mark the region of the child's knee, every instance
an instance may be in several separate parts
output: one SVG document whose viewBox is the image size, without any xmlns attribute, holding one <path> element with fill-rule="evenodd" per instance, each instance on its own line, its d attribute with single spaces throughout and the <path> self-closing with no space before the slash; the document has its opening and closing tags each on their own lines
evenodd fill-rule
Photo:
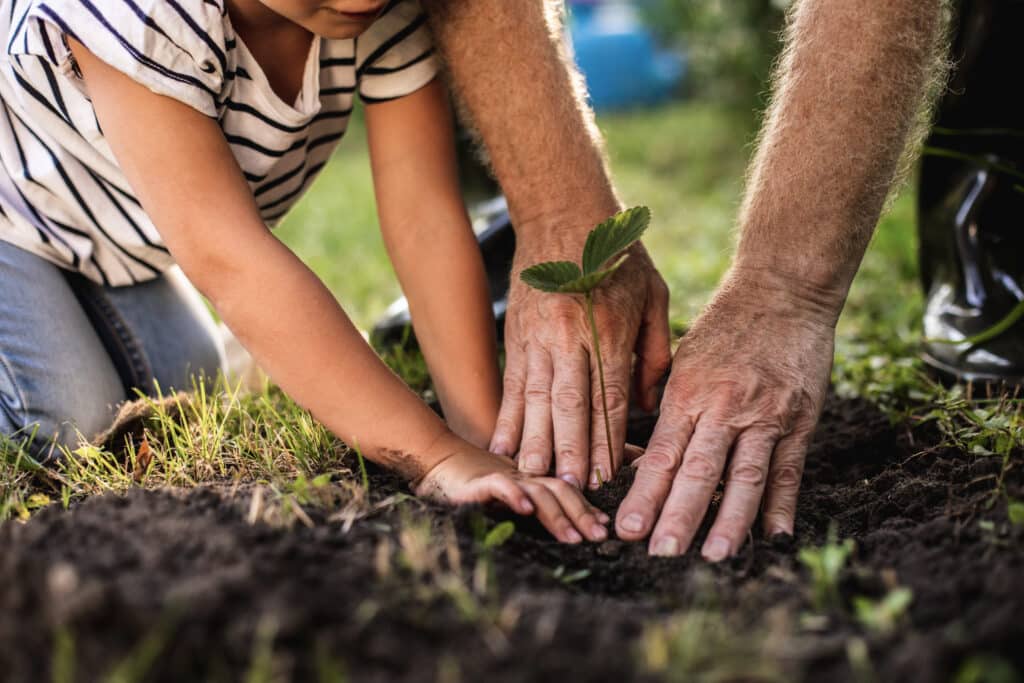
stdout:
<svg viewBox="0 0 1024 683">
<path fill-rule="evenodd" d="M 123 390 L 115 383 L 100 383 L 92 385 L 72 382 L 59 386 L 54 383 L 31 382 L 19 378 L 12 365 L 0 353 L 0 439 L 22 449 L 37 462 L 44 463 L 52 462 L 60 457 L 62 446 L 74 450 L 84 436 L 87 440 L 110 425 L 117 404 L 123 397 Z"/>
</svg>

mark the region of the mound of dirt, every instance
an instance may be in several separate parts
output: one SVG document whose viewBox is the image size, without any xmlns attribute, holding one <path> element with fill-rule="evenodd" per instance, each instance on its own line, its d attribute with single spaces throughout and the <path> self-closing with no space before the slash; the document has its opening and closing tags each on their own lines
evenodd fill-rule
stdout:
<svg viewBox="0 0 1024 683">
<path fill-rule="evenodd" d="M 0 525 L 0 679 L 8 681 L 52 680 L 73 666 L 71 681 L 101 680 L 115 670 L 134 681 L 238 680 L 265 673 L 263 680 L 334 680 L 341 669 L 356 681 L 547 681 L 698 680 L 703 673 L 719 680 L 751 680 L 748 657 L 767 657 L 786 680 L 859 680 L 867 667 L 881 680 L 945 681 L 971 656 L 994 655 L 1024 671 L 1024 573 L 1024 530 L 1007 522 L 1004 503 L 989 506 L 999 460 L 928 447 L 936 435 L 897 428 L 864 403 L 830 400 L 812 446 L 799 505 L 797 538 L 753 539 L 734 560 L 711 568 L 694 552 L 677 559 L 649 558 L 643 546 L 613 540 L 597 545 L 564 546 L 553 542 L 536 525 L 519 521 L 510 540 L 490 552 L 480 544 L 481 519 L 492 525 L 502 514 L 468 509 L 450 511 L 417 502 L 382 507 L 350 526 L 308 510 L 312 527 L 277 528 L 247 521 L 252 491 L 133 492 L 126 497 L 98 496 L 64 511 L 55 506 L 22 523 Z M 797 548 L 825 543 L 832 523 L 858 544 L 840 587 L 844 606 L 812 618 L 806 574 L 797 559 Z M 849 606 L 853 596 L 880 598 L 898 584 L 914 591 L 909 611 L 890 634 L 866 633 Z M 660 659 L 646 626 L 695 607 L 705 616 L 688 635 L 697 650 L 683 658 L 671 644 L 668 673 L 643 667 Z M 633 474 L 628 469 L 593 497 L 612 516 Z M 416 557 L 415 525 L 427 525 L 448 547 Z M 371 470 L 371 490 L 378 501 L 400 490 L 393 476 Z M 1017 468 L 1007 474 L 1006 487 L 1015 497 L 1024 497 L 1024 476 Z M 438 556 L 463 579 L 455 586 L 431 564 Z M 713 621 L 735 630 L 732 642 Z M 859 659 L 850 642 L 866 645 Z"/>
</svg>

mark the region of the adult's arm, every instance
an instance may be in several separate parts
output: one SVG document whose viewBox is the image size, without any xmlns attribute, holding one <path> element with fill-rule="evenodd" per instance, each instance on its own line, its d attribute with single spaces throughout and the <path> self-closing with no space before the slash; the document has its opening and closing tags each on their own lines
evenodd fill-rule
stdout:
<svg viewBox="0 0 1024 683">
<path fill-rule="evenodd" d="M 608 479 L 622 462 L 633 351 L 637 352 L 636 387 L 642 403 L 653 409 L 656 399 L 655 384 L 671 362 L 667 318 L 668 290 L 642 246 L 635 246 L 632 256 L 598 296 L 597 309 L 613 438 L 613 454 L 605 444 L 597 375 L 586 319 L 580 304 L 570 297 L 536 293 L 519 281 L 519 272 L 529 265 L 546 260 L 578 260 L 589 229 L 621 208 L 609 178 L 598 132 L 584 98 L 580 77 L 566 55 L 558 13 L 562 4 L 548 0 L 422 0 L 458 99 L 486 146 L 491 165 L 506 194 L 517 238 L 505 332 L 506 354 L 503 400 L 490 450 L 509 455 L 518 453 L 520 470 L 538 474 L 547 472 L 554 452 L 557 474 L 570 483 L 595 487 Z"/>
<path fill-rule="evenodd" d="M 857 3 L 803 0 L 792 9 L 784 53 L 775 76 L 774 94 L 751 167 L 740 219 L 741 235 L 734 261 L 713 299 L 677 350 L 655 433 L 638 466 L 637 479 L 617 515 L 617 531 L 625 539 L 640 539 L 650 534 L 650 551 L 662 555 L 682 554 L 690 545 L 723 475 L 727 482 L 720 508 L 701 552 L 715 562 L 733 554 L 741 547 L 763 501 L 763 522 L 766 533 L 791 533 L 807 447 L 824 402 L 833 356 L 835 324 L 885 201 L 899 174 L 908 144 L 924 129 L 931 85 L 939 81 L 943 70 L 944 3 L 939 0 L 873 0 Z"/>
</svg>

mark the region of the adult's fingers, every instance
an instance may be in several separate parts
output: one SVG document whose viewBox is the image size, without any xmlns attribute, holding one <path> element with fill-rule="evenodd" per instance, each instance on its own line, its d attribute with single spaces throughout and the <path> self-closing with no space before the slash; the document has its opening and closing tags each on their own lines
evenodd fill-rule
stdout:
<svg viewBox="0 0 1024 683">
<path fill-rule="evenodd" d="M 718 562 L 736 553 L 742 546 L 755 519 L 761 502 L 773 450 L 778 440 L 778 431 L 749 429 L 738 436 L 727 474 L 724 495 L 713 525 L 702 548 L 702 554 L 709 561 Z"/>
<path fill-rule="evenodd" d="M 551 387 L 551 404 L 557 476 L 579 489 L 587 482 L 590 459 L 589 424 L 590 413 L 589 374 L 589 357 L 584 347 L 576 346 L 570 351 L 556 353 L 553 357 L 553 383 Z"/>
<path fill-rule="evenodd" d="M 558 501 L 562 509 L 572 522 L 576 529 L 582 533 L 588 540 L 598 542 L 606 540 L 608 535 L 604 525 L 609 521 L 607 515 L 593 507 L 582 495 L 578 489 L 560 479 L 548 478 L 540 482 L 549 489 Z"/>
<path fill-rule="evenodd" d="M 651 286 L 651 293 L 644 311 L 636 346 L 637 361 L 634 367 L 634 380 L 640 407 L 647 411 L 653 411 L 657 406 L 658 393 L 657 384 L 671 365 L 671 334 L 668 317 L 669 290 L 659 276 Z"/>
<path fill-rule="evenodd" d="M 503 394 L 495 429 L 488 449 L 494 453 L 511 457 L 518 451 L 521 438 L 525 407 L 525 394 L 527 373 L 525 349 L 509 343 L 506 350 L 506 364 L 503 380 Z"/>
<path fill-rule="evenodd" d="M 630 541 L 640 540 L 648 535 L 671 488 L 673 479 L 679 467 L 682 456 L 693 430 L 693 419 L 679 411 L 665 406 L 644 454 L 636 460 L 637 471 L 633 482 L 617 513 L 616 530 L 620 538 Z"/>
<path fill-rule="evenodd" d="M 625 445 L 623 454 L 624 458 L 624 464 L 631 464 L 633 463 L 645 454 L 645 449 L 634 444 L 626 443 Z"/>
<path fill-rule="evenodd" d="M 767 491 L 763 509 L 763 527 L 766 534 L 771 535 L 782 533 L 793 535 L 798 493 L 803 471 L 806 454 L 813 432 L 813 422 L 809 425 L 804 424 L 779 442 L 776 446 L 768 474 Z"/>
<path fill-rule="evenodd" d="M 727 456 L 737 435 L 735 428 L 706 414 L 698 422 L 693 436 L 685 450 L 682 461 L 651 537 L 649 551 L 655 555 L 670 556 L 682 554 L 689 546 L 707 510 L 714 492 L 721 478 Z"/>
<path fill-rule="evenodd" d="M 519 485 L 529 496 L 536 509 L 535 513 L 539 521 L 559 541 L 573 544 L 581 542 L 583 538 L 552 492 L 538 480 L 520 480 Z"/>
<path fill-rule="evenodd" d="M 630 368 L 632 352 L 628 350 L 623 354 L 621 349 L 601 349 L 605 355 L 603 364 L 604 378 L 603 393 L 599 369 L 596 358 L 592 364 L 591 381 L 591 461 L 589 487 L 594 490 L 612 478 L 623 460 L 622 452 L 624 447 L 628 416 Z M 611 440 L 611 450 L 609 451 L 609 433 Z"/>
<path fill-rule="evenodd" d="M 548 473 L 551 464 L 552 452 L 551 391 L 553 377 L 553 370 L 551 358 L 545 348 L 533 347 L 527 350 L 527 375 L 524 395 L 526 400 L 522 438 L 519 453 L 519 470 L 530 475 L 544 475 Z"/>
</svg>

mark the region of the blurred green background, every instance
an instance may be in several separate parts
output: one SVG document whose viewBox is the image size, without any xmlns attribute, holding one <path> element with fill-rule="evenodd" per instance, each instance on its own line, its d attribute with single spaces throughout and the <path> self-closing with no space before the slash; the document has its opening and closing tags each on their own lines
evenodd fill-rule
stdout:
<svg viewBox="0 0 1024 683">
<path fill-rule="evenodd" d="M 744 171 L 755 130 L 755 117 L 724 105 L 699 99 L 677 102 L 658 109 L 598 117 L 605 136 L 614 178 L 626 203 L 650 205 L 654 218 L 645 242 L 672 291 L 671 312 L 674 319 L 686 321 L 698 313 L 729 263 L 734 239 L 734 221 L 741 196 Z M 363 126 L 357 116 L 330 164 L 298 206 L 288 215 L 276 233 L 312 267 L 359 325 L 368 329 L 400 292 L 379 234 Z M 915 321 L 921 298 L 917 289 L 912 192 L 907 188 L 881 224 L 853 290 L 843 325 L 843 334 L 866 333 L 892 325 L 904 330 Z"/>
</svg>

